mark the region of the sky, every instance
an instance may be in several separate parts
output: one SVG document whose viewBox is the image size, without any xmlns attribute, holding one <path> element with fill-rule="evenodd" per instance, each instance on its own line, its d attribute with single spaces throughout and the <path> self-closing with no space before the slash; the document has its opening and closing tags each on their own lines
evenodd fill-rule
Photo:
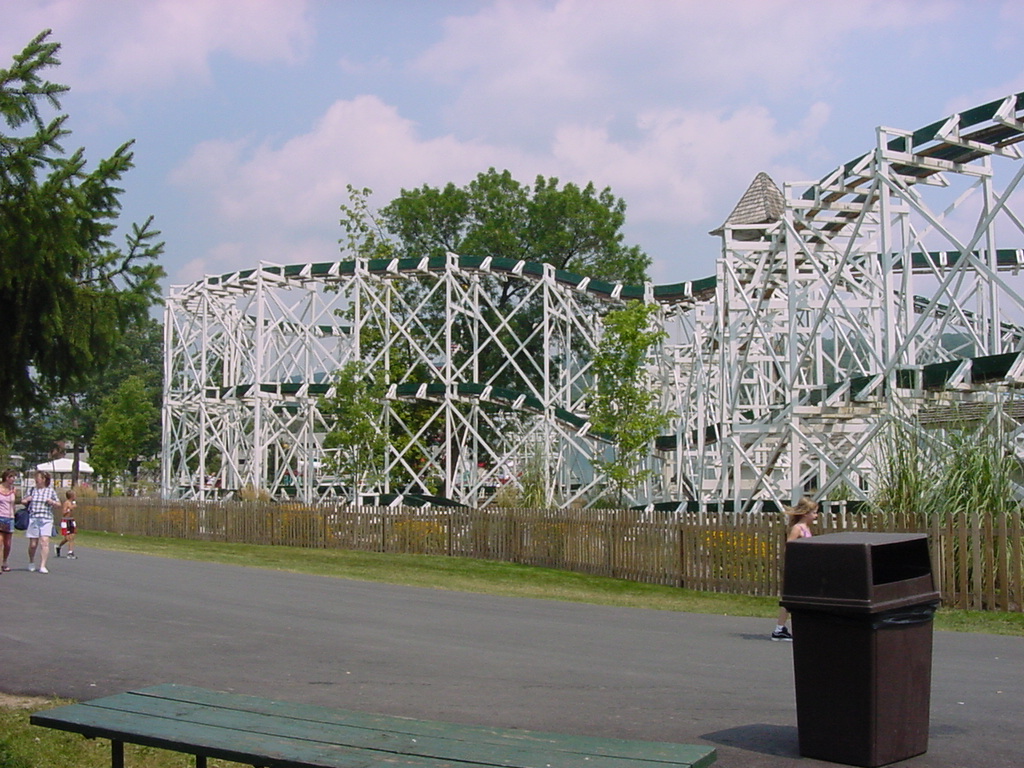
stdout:
<svg viewBox="0 0 1024 768">
<path fill-rule="evenodd" d="M 340 219 L 348 185 L 373 189 L 371 204 L 382 208 L 404 189 L 465 184 L 492 166 L 529 185 L 537 175 L 610 189 L 627 203 L 625 241 L 651 256 L 650 278 L 658 285 L 712 276 L 721 241 L 707 233 L 723 222 L 757 173 L 764 170 L 779 184 L 815 180 L 874 147 L 877 125 L 912 130 L 973 106 L 1024 90 L 1024 2 L 987 0 L 220 0 L 3 0 L 0 69 L 44 28 L 61 44 L 61 64 L 49 77 L 72 88 L 61 103 L 73 132 L 66 147 L 83 147 L 92 167 L 127 140 L 134 140 L 136 167 L 126 176 L 122 199 L 124 228 L 152 215 L 166 245 L 167 287 L 268 262 L 287 264 L 342 260 Z"/>
</svg>

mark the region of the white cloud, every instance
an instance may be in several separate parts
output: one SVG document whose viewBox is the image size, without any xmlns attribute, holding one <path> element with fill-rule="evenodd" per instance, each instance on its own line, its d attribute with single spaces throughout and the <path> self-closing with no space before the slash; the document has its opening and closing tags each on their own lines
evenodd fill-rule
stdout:
<svg viewBox="0 0 1024 768">
<path fill-rule="evenodd" d="M 119 0 L 13 0 L 17 13 L 4 14 L 15 21 L 0 33 L 0 46 L 14 53 L 46 27 L 53 30 L 52 38 L 62 44 L 60 78 L 82 91 L 154 91 L 165 85 L 206 80 L 210 77 L 210 57 L 221 52 L 248 62 L 295 61 L 312 39 L 306 0 L 146 0 L 142 3 Z"/>
<path fill-rule="evenodd" d="M 864 0 L 822 3 L 804 0 L 516 0 L 419 4 L 407 17 L 393 12 L 399 4 L 268 0 L 3 0 L 0 54 L 14 53 L 46 26 L 64 46 L 55 79 L 73 86 L 69 109 L 90 150 L 104 144 L 106 130 L 139 139 L 140 163 L 132 178 L 158 179 L 143 203 L 167 233 L 169 259 L 192 260 L 179 271 L 191 277 L 249 266 L 259 260 L 292 261 L 335 257 L 346 184 L 375 189 L 373 204 L 384 205 L 404 187 L 465 183 L 488 167 L 507 168 L 524 183 L 538 174 L 610 188 L 627 201 L 630 237 L 657 256 L 658 238 L 675 245 L 693 231 L 703 246 L 707 230 L 719 225 L 758 170 L 780 182 L 816 177 L 874 144 L 871 129 L 878 123 L 915 126 L 1024 87 L 1024 71 L 1011 56 L 1024 23 L 1021 3 L 974 4 L 961 0 Z M 945 67 L 978 49 L 989 53 Z M 167 190 L 164 168 L 178 164 Z"/>
<path fill-rule="evenodd" d="M 812 5 L 791 0 L 727 0 L 719 3 L 648 0 L 498 0 L 466 15 L 447 18 L 441 35 L 414 63 L 415 74 L 441 84 L 429 105 L 400 92 L 334 101 L 308 130 L 279 142 L 268 129 L 244 139 L 201 142 L 170 178 L 189 198 L 197 218 L 223 241 L 185 270 L 226 271 L 240 258 L 296 261 L 278 252 L 319 254 L 340 236 L 338 207 L 347 200 L 346 184 L 375 189 L 374 203 L 384 204 L 405 187 L 465 182 L 488 167 L 507 168 L 523 182 L 538 174 L 609 187 L 628 202 L 630 219 L 665 227 L 685 223 L 705 230 L 719 224 L 756 172 L 764 169 L 779 181 L 821 172 L 822 133 L 828 123 L 838 63 L 850 60 L 835 53 L 857 35 L 923 24 L 948 12 L 949 4 L 876 0 Z M 243 61 L 295 61 L 312 41 L 308 4 L 270 0 L 156 0 L 130 5 L 99 0 L 17 0 L 44 9 L 74 34 L 68 49 L 75 71 L 88 73 L 91 87 L 125 88 L 199 82 L 210 75 L 211 58 L 221 53 Z M 331 53 L 342 74 L 358 81 L 369 68 L 401 76 L 400 62 L 359 60 L 341 48 Z M 449 127 L 427 131 L 412 118 L 422 116 L 425 122 Z"/>
<path fill-rule="evenodd" d="M 810 3 L 787 0 L 742 0 L 665 2 L 661 0 L 562 0 L 552 3 L 500 0 L 471 15 L 447 19 L 444 37 L 423 54 L 416 63 L 419 71 L 458 90 L 449 108 L 449 124 L 487 136 L 533 135 L 544 123 L 578 122 L 584 115 L 609 121 L 622 112 L 636 113 L 657 105 L 696 108 L 721 108 L 795 92 L 815 93 L 822 99 L 836 82 L 839 57 L 831 53 L 859 35 L 886 29 L 917 28 L 950 12 L 950 4 L 879 0 L 850 3 Z"/>
<path fill-rule="evenodd" d="M 334 103 L 308 133 L 293 138 L 279 147 L 220 141 L 202 143 L 175 173 L 172 180 L 188 190 L 198 207 L 223 223 L 245 226 L 276 240 L 290 230 L 298 240 L 314 232 L 338 240 L 339 205 L 347 201 L 346 184 L 375 189 L 375 203 L 382 206 L 404 187 L 464 183 L 488 167 L 509 168 L 517 178 L 528 183 L 538 173 L 570 181 L 608 186 L 629 202 L 631 219 L 667 223 L 699 223 L 723 216 L 758 170 L 779 171 L 779 157 L 812 142 L 829 115 L 825 104 L 814 105 L 800 124 L 782 131 L 765 108 L 749 107 L 729 113 L 652 110 L 637 118 L 637 139 L 617 141 L 604 130 L 581 124 L 561 125 L 544 154 L 527 154 L 513 147 L 460 141 L 450 136 L 427 138 L 420 135 L 415 124 L 375 97 L 365 96 Z M 215 271 L 230 269 L 225 253 L 211 253 Z"/>
<path fill-rule="evenodd" d="M 372 95 L 334 103 L 309 132 L 292 138 L 279 147 L 220 141 L 201 143 L 171 178 L 222 220 L 267 228 L 331 231 L 338 238 L 339 205 L 347 201 L 346 184 L 374 189 L 381 205 L 396 196 L 402 187 L 467 181 L 494 161 L 501 152 L 491 147 L 458 141 L 449 136 L 425 138 L 418 135 L 415 124 Z"/>
<path fill-rule="evenodd" d="M 554 158 L 567 169 L 563 172 L 575 178 L 593 178 L 631 201 L 630 217 L 650 221 L 698 223 L 720 214 L 722 200 L 743 190 L 757 172 L 764 169 L 777 178 L 782 168 L 779 158 L 815 141 L 828 116 L 828 107 L 821 103 L 813 105 L 803 121 L 788 130 L 780 129 L 771 113 L 763 107 L 746 107 L 727 114 L 670 109 L 652 110 L 637 117 L 640 139 L 626 142 L 612 140 L 606 131 L 580 126 L 567 126 L 560 130 L 553 149 Z"/>
</svg>

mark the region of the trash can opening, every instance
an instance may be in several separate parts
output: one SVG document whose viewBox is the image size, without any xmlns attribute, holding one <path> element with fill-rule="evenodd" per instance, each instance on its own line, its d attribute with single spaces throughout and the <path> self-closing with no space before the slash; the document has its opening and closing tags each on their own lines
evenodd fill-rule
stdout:
<svg viewBox="0 0 1024 768">
<path fill-rule="evenodd" d="M 930 576 L 931 572 L 930 558 L 926 539 L 921 538 L 879 545 L 871 559 L 872 571 L 872 582 L 875 586 Z"/>
</svg>

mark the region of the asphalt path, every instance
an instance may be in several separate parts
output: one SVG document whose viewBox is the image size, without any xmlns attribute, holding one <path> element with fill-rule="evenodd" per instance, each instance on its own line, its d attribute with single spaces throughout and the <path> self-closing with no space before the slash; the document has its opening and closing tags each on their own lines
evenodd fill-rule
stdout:
<svg viewBox="0 0 1024 768">
<path fill-rule="evenodd" d="M 373 583 L 80 548 L 80 560 L 51 559 L 49 575 L 27 572 L 23 537 L 17 536 L 11 571 L 0 576 L 0 639 L 4 661 L 0 668 L 0 691 L 21 695 L 54 695 L 83 700 L 167 681 L 287 700 L 443 721 L 716 746 L 719 766 L 770 767 L 833 765 L 798 757 L 791 644 L 770 642 L 771 621 L 498 597 Z M 1024 762 L 1024 638 L 935 632 L 929 752 L 901 764 L 913 768 L 1019 768 Z"/>
</svg>

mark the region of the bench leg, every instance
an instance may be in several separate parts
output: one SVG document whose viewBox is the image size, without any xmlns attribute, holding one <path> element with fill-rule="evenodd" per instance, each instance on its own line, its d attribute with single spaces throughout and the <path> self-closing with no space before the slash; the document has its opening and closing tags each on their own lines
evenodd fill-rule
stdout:
<svg viewBox="0 0 1024 768">
<path fill-rule="evenodd" d="M 111 742 L 111 768 L 124 768 L 124 745 L 123 741 L 113 740 Z"/>
<path fill-rule="evenodd" d="M 195 755 L 195 764 L 196 768 L 207 768 L 207 759 L 206 755 Z"/>
</svg>

